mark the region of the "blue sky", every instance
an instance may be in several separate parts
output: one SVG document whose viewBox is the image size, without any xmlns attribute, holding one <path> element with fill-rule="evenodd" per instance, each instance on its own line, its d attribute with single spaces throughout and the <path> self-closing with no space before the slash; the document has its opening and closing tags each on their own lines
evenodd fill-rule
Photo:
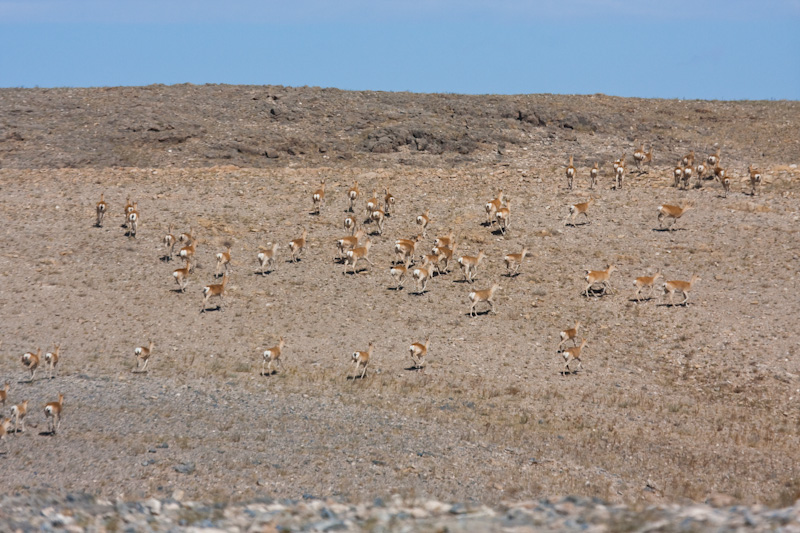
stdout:
<svg viewBox="0 0 800 533">
<path fill-rule="evenodd" d="M 245 0 L 0 0 L 0 87 L 104 86 L 191 83 L 306 85 L 361 90 L 508 94 L 531 93 L 587 94 L 602 93 L 622 96 L 717 99 L 800 99 L 800 0 L 724 1 L 578 0 L 498 1 L 456 0 L 299 0 L 282 2 Z"/>
</svg>

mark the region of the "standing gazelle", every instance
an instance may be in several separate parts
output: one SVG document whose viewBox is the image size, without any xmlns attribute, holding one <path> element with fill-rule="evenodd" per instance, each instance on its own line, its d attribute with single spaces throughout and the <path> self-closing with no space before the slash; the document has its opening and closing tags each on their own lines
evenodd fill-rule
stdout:
<svg viewBox="0 0 800 533">
<path fill-rule="evenodd" d="M 567 185 L 569 190 L 573 190 L 574 179 L 576 174 L 576 170 L 573 164 L 573 155 L 569 155 L 569 163 L 565 171 L 567 179 Z"/>
<path fill-rule="evenodd" d="M 188 284 L 188 278 L 191 271 L 191 265 L 188 257 L 185 261 L 185 267 L 176 269 L 173 272 L 173 276 L 177 283 L 181 292 L 185 292 L 186 287 Z"/>
<path fill-rule="evenodd" d="M 55 435 L 60 426 L 63 409 L 63 401 L 64 397 L 62 393 L 59 393 L 58 401 L 47 403 L 44 409 L 44 412 L 49 424 L 49 428 L 52 435 Z"/>
<path fill-rule="evenodd" d="M 751 196 L 755 196 L 756 192 L 757 186 L 761 184 L 762 179 L 762 175 L 761 171 L 748 165 L 748 170 L 751 188 Z"/>
<path fill-rule="evenodd" d="M 225 252 L 220 252 L 215 255 L 217 261 L 215 271 L 215 277 L 219 277 L 222 269 L 224 266 L 224 272 L 228 273 L 231 261 L 231 246 L 227 245 L 226 248 L 227 248 Z"/>
<path fill-rule="evenodd" d="M 41 353 L 41 348 L 37 348 L 37 353 L 29 352 L 24 353 L 21 359 L 23 365 L 27 367 L 31 375 L 30 382 L 33 382 L 35 375 L 40 363 Z"/>
<path fill-rule="evenodd" d="M 498 209 L 495 215 L 502 234 L 505 235 L 507 230 L 510 225 L 510 206 L 511 200 L 510 198 L 506 200 L 506 205 Z"/>
<path fill-rule="evenodd" d="M 355 368 L 355 373 L 358 373 L 359 368 L 363 367 L 363 370 L 359 379 L 363 379 L 366 374 L 367 368 L 369 364 L 374 345 L 370 341 L 367 351 L 356 351 L 352 353 L 351 360 Z M 355 374 L 353 377 L 353 381 L 355 381 Z"/>
<path fill-rule="evenodd" d="M 590 190 L 593 190 L 597 184 L 599 173 L 599 166 L 597 162 L 595 162 L 593 167 L 590 170 L 590 187 L 589 185 Z"/>
<path fill-rule="evenodd" d="M 283 365 L 281 357 L 283 347 L 285 346 L 284 338 L 281 336 L 276 346 L 269 348 L 263 352 L 262 370 L 261 375 L 272 375 L 272 370 L 273 364 L 279 365 L 283 370 Z M 265 374 L 265 364 L 267 372 L 269 373 Z"/>
<path fill-rule="evenodd" d="M 96 227 L 102 227 L 102 223 L 105 215 L 107 211 L 107 205 L 104 199 L 104 193 L 101 193 L 101 197 L 100 201 L 96 205 Z"/>
<path fill-rule="evenodd" d="M 165 256 L 164 254 L 163 259 L 171 262 L 174 251 L 174 248 L 176 243 L 176 239 L 172 232 L 174 227 L 170 224 L 167 232 L 162 241 L 165 247 L 166 251 Z"/>
<path fill-rule="evenodd" d="M 137 361 L 136 368 L 132 371 L 136 373 L 141 373 L 146 372 L 146 367 L 149 361 L 154 345 L 152 339 L 147 347 L 141 346 L 135 348 L 134 353 L 136 357 Z"/>
<path fill-rule="evenodd" d="M 60 344 L 54 344 L 53 352 L 47 352 L 45 355 L 45 366 L 47 369 L 48 375 L 48 379 L 56 378 L 57 372 L 57 367 L 59 360 Z"/>
<path fill-rule="evenodd" d="M 410 355 L 414 364 L 417 369 L 421 368 L 424 369 L 425 363 L 425 358 L 427 354 L 430 342 L 430 338 L 429 337 L 425 340 L 424 344 L 416 342 L 411 344 L 409 349 L 410 351 Z"/>
</svg>

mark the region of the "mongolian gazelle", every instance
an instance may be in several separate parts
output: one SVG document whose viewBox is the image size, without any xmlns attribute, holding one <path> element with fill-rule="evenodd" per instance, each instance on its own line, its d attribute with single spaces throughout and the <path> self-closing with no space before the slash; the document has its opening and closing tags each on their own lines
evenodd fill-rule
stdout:
<svg viewBox="0 0 800 533">
<path fill-rule="evenodd" d="M 36 353 L 31 352 L 27 352 L 23 355 L 21 359 L 22 363 L 26 366 L 29 371 L 31 375 L 30 382 L 33 382 L 35 375 L 40 363 L 41 353 L 41 348 L 38 348 Z"/>
<path fill-rule="evenodd" d="M 188 284 L 188 278 L 191 271 L 191 265 L 188 257 L 185 261 L 185 267 L 176 269 L 173 272 L 173 276 L 177 283 L 179 287 L 180 292 L 185 292 L 186 287 Z"/>
<path fill-rule="evenodd" d="M 25 425 L 24 420 L 27 414 L 28 400 L 26 400 L 17 405 L 12 405 L 11 410 L 11 416 L 14 421 L 14 433 L 25 432 Z"/>
<path fill-rule="evenodd" d="M 343 223 L 344 229 L 351 235 L 356 231 L 357 223 L 357 218 L 353 215 L 349 215 L 345 217 Z"/>
<path fill-rule="evenodd" d="M 165 256 L 164 254 L 163 259 L 167 261 L 171 261 L 174 252 L 174 248 L 176 243 L 176 239 L 173 234 L 173 226 L 169 224 L 168 231 L 162 241 L 165 247 L 166 251 Z"/>
<path fill-rule="evenodd" d="M 370 341 L 367 351 L 356 351 L 352 353 L 351 360 L 355 368 L 355 372 L 357 375 L 359 368 L 364 368 L 359 379 L 363 379 L 366 374 L 367 368 L 369 364 L 374 345 Z M 355 374 L 352 379 L 355 380 Z"/>
<path fill-rule="evenodd" d="M 615 186 L 614 188 L 618 190 L 622 188 L 623 180 L 626 169 L 625 164 L 625 156 L 624 153 L 618 165 L 615 166 Z"/>
<path fill-rule="evenodd" d="M 138 224 L 140 220 L 138 209 L 138 203 L 134 202 L 133 208 L 127 216 L 128 224 L 128 236 L 132 238 L 136 238 L 137 233 L 138 229 Z"/>
<path fill-rule="evenodd" d="M 187 262 L 187 264 L 191 265 L 191 262 L 195 255 L 197 243 L 197 240 L 192 237 L 187 238 L 190 242 L 185 246 L 181 248 L 179 252 L 179 256 Z"/>
<path fill-rule="evenodd" d="M 337 255 L 334 259 L 334 261 L 343 256 L 346 256 L 346 252 L 356 247 L 365 233 L 363 229 L 359 229 L 352 235 L 343 237 L 337 240 Z"/>
<path fill-rule="evenodd" d="M 60 344 L 54 344 L 54 348 L 52 352 L 47 352 L 45 355 L 45 366 L 47 369 L 48 375 L 48 379 L 51 379 L 57 375 L 57 367 L 59 360 Z"/>
<path fill-rule="evenodd" d="M 675 306 L 673 299 L 676 292 L 682 293 L 684 300 L 677 305 L 687 306 L 689 293 L 696 282 L 702 279 L 696 274 L 692 276 L 690 281 L 686 281 L 674 280 L 665 282 L 664 287 L 665 295 L 669 293 L 670 306 Z"/>
<path fill-rule="evenodd" d="M 367 222 L 369 222 L 371 215 L 373 211 L 379 209 L 380 204 L 377 196 L 377 190 L 373 190 L 372 197 L 366 201 L 366 212 Z"/>
<path fill-rule="evenodd" d="M 719 164 L 721 160 L 720 156 L 720 152 L 721 148 L 719 146 L 715 153 L 709 155 L 707 159 L 708 167 L 712 169 L 716 168 Z"/>
<path fill-rule="evenodd" d="M 683 207 L 664 204 L 658 206 L 659 215 L 658 216 L 659 228 L 664 228 L 663 223 L 664 219 L 671 220 L 671 222 L 668 227 L 671 231 L 678 219 L 689 210 L 693 208 L 693 203 L 689 202 Z"/>
<path fill-rule="evenodd" d="M 324 203 L 325 195 L 325 178 L 323 178 L 319 188 L 313 192 L 312 197 L 312 203 L 313 205 L 312 214 L 320 214 L 321 205 Z"/>
<path fill-rule="evenodd" d="M 574 204 L 569 207 L 569 211 L 567 216 L 564 220 L 564 225 L 570 225 L 575 226 L 575 220 L 579 214 L 584 214 L 586 220 L 585 224 L 589 224 L 590 222 L 588 218 L 588 209 L 595 201 L 595 197 L 590 197 L 588 201 L 577 204 Z"/>
<path fill-rule="evenodd" d="M 411 344 L 409 349 L 412 360 L 414 362 L 415 368 L 420 369 L 420 368 L 424 369 L 425 362 L 425 358 L 427 354 L 430 342 L 430 338 L 426 338 L 424 344 L 416 342 Z"/>
<path fill-rule="evenodd" d="M 222 268 L 224 267 L 224 272 L 227 273 L 229 269 L 231 260 L 231 246 L 228 245 L 226 251 L 217 253 L 215 256 L 217 261 L 215 271 L 215 277 L 219 277 L 221 273 Z"/>
<path fill-rule="evenodd" d="M 605 294 L 607 290 L 613 290 L 610 280 L 610 275 L 617 268 L 613 265 L 609 265 L 606 270 L 592 271 L 594 270 L 586 270 L 585 280 L 587 284 L 581 295 L 589 296 L 595 293 L 595 291 L 590 292 L 592 286 L 599 283 L 601 286 L 600 294 Z"/>
<path fill-rule="evenodd" d="M 107 205 L 104 199 L 104 193 L 101 193 L 101 197 L 99 202 L 97 202 L 96 207 L 96 227 L 102 227 L 102 223 L 105 215 L 107 211 Z"/>
<path fill-rule="evenodd" d="M 714 168 L 714 177 L 719 181 L 723 188 L 724 192 L 724 196 L 726 199 L 730 190 L 731 182 L 731 178 L 726 172 L 726 170 L 718 166 Z"/>
<path fill-rule="evenodd" d="M 7 418 L 0 418 L 0 442 L 2 442 L 5 449 L 8 450 L 8 444 L 7 437 L 8 429 L 10 425 L 11 419 Z"/>
<path fill-rule="evenodd" d="M 302 252 L 305 247 L 308 233 L 304 227 L 301 237 L 294 239 L 289 242 L 289 249 L 291 254 L 291 258 L 292 262 L 298 262 L 297 256 Z"/>
<path fill-rule="evenodd" d="M 564 330 L 560 332 L 560 341 L 558 347 L 558 351 L 560 351 L 562 347 L 567 341 L 572 340 L 575 346 L 577 343 L 577 336 L 581 323 L 578 321 L 576 321 L 574 327 L 569 329 Z"/>
<path fill-rule="evenodd" d="M 402 284 L 408 271 L 408 267 L 404 264 L 397 265 L 390 266 L 390 275 L 398 282 L 394 290 L 399 290 L 403 289 Z"/>
<path fill-rule="evenodd" d="M 416 223 L 421 226 L 423 231 L 423 235 L 426 235 L 426 230 L 428 225 L 430 221 L 430 210 L 426 209 L 425 213 L 417 216 L 416 219 Z"/>
<path fill-rule="evenodd" d="M 277 256 L 278 242 L 273 243 L 267 243 L 266 247 L 261 248 L 257 256 L 258 261 L 261 269 L 260 272 L 261 276 L 266 275 L 265 270 L 268 266 L 272 270 L 274 270 Z"/>
<path fill-rule="evenodd" d="M 263 352 L 262 370 L 260 375 L 272 375 L 272 368 L 273 364 L 279 365 L 283 370 L 283 363 L 281 358 L 282 350 L 285 344 L 283 336 L 281 336 L 276 346 L 269 348 Z M 265 374 L 265 365 L 268 373 Z"/>
<path fill-rule="evenodd" d="M 487 214 L 487 221 L 486 225 L 491 226 L 496 220 L 496 211 L 502 207 L 502 202 L 504 198 L 504 194 L 502 190 L 500 190 L 496 198 L 489 201 L 485 204 L 485 210 Z"/>
<path fill-rule="evenodd" d="M 390 216 L 390 209 L 396 204 L 396 199 L 393 195 L 388 192 L 388 189 L 384 188 L 384 207 L 383 212 L 384 210 L 386 216 Z"/>
<path fill-rule="evenodd" d="M 370 220 L 376 222 L 378 227 L 377 235 L 382 235 L 386 216 L 386 212 L 380 209 L 376 209 L 371 212 L 370 216 Z"/>
<path fill-rule="evenodd" d="M 756 192 L 757 186 L 761 184 L 762 179 L 762 175 L 761 171 L 748 165 L 748 170 L 751 188 L 751 196 L 755 196 Z"/>
<path fill-rule="evenodd" d="M 581 353 L 587 342 L 587 339 L 583 338 L 579 346 L 574 346 L 563 351 L 562 352 L 565 362 L 564 368 L 562 373 L 565 374 L 569 371 L 569 364 L 573 361 L 578 361 L 578 369 L 570 371 L 573 373 L 582 368 Z"/>
<path fill-rule="evenodd" d="M 222 311 L 222 305 L 224 301 L 224 293 L 229 275 L 227 272 L 223 275 L 221 283 L 208 285 L 203 288 L 203 302 L 201 310 L 201 313 L 205 313 L 208 301 L 213 297 L 219 298 L 220 302 L 217 308 L 218 310 Z"/>
<path fill-rule="evenodd" d="M 495 215 L 497 222 L 502 234 L 505 235 L 506 232 L 510 224 L 510 207 L 511 199 L 507 199 L 505 206 L 498 209 Z"/>
<path fill-rule="evenodd" d="M 571 154 L 569 158 L 569 163 L 565 171 L 567 179 L 567 185 L 569 190 L 573 190 L 574 179 L 576 174 L 576 170 L 573 164 L 573 157 Z"/>
<path fill-rule="evenodd" d="M 590 190 L 593 190 L 597 184 L 599 172 L 599 166 L 597 162 L 595 162 L 593 167 L 590 170 L 590 187 L 589 185 Z"/>
<path fill-rule="evenodd" d="M 428 262 L 414 269 L 412 274 L 417 286 L 417 294 L 423 294 L 426 290 L 427 284 L 433 274 L 433 271 L 435 267 L 434 263 Z"/>
<path fill-rule="evenodd" d="M 471 291 L 468 296 L 470 301 L 470 317 L 478 316 L 475 312 L 475 308 L 478 303 L 485 302 L 489 303 L 490 307 L 490 311 L 486 311 L 489 312 L 496 313 L 494 301 L 494 296 L 496 291 L 502 289 L 499 285 L 495 283 L 488 289 L 475 291 Z"/>
<path fill-rule="evenodd" d="M 63 409 L 63 401 L 64 397 L 62 393 L 59 393 L 59 397 L 58 401 L 47 403 L 44 409 L 44 412 L 49 424 L 50 434 L 55 435 L 60 426 Z"/>
<path fill-rule="evenodd" d="M 517 275 L 520 267 L 525 258 L 529 253 L 528 249 L 524 246 L 521 251 L 522 252 L 517 253 L 507 254 L 504 256 L 504 260 L 507 271 L 507 275 L 510 277 Z"/>
<path fill-rule="evenodd" d="M 633 296 L 639 303 L 641 300 L 641 291 L 648 288 L 648 300 L 651 296 L 656 282 L 659 278 L 663 277 L 659 269 L 653 276 L 643 276 L 637 277 L 634 281 L 634 285 L 636 289 L 635 293 Z"/>
<path fill-rule="evenodd" d="M 637 170 L 640 174 L 644 172 L 640 168 L 643 164 L 652 163 L 652 146 L 649 152 L 644 152 L 644 144 L 642 144 L 639 149 L 635 150 L 633 155 L 634 159 L 637 166 Z"/>
<path fill-rule="evenodd" d="M 136 368 L 131 371 L 137 373 L 142 373 L 146 372 L 146 367 L 149 361 L 154 345 L 152 339 L 147 347 L 141 346 L 134 348 L 134 354 L 136 357 Z"/>
<path fill-rule="evenodd" d="M 445 246 L 436 246 L 432 249 L 433 253 L 437 255 L 436 265 L 437 270 L 440 274 L 443 270 L 447 274 L 449 266 L 451 260 L 455 253 L 457 248 L 457 243 L 450 248 Z M 444 264 L 443 268 L 440 268 L 439 265 L 444 260 Z"/>
<path fill-rule="evenodd" d="M 358 261 L 362 259 L 367 261 L 370 265 L 374 266 L 374 263 L 370 260 L 368 256 L 371 245 L 371 241 L 367 238 L 363 245 L 359 246 L 347 251 L 345 262 L 344 273 L 347 274 L 348 264 L 352 266 L 353 274 L 357 274 L 357 267 Z"/>
<path fill-rule="evenodd" d="M 481 261 L 485 258 L 485 254 L 484 250 L 480 250 L 476 256 L 471 256 L 465 255 L 458 257 L 458 262 L 462 270 L 465 280 L 471 283 L 474 282 L 474 278 L 477 273 L 477 270 L 480 265 Z"/>
<path fill-rule="evenodd" d="M 5 383 L 4 388 L 0 390 L 0 402 L 2 402 L 3 408 L 4 406 L 5 408 L 9 390 L 9 383 Z"/>
<path fill-rule="evenodd" d="M 348 191 L 348 195 L 349 205 L 348 212 L 354 212 L 354 206 L 356 201 L 361 194 L 358 185 L 358 181 L 356 180 L 353 185 Z"/>
<path fill-rule="evenodd" d="M 395 263 L 402 263 L 408 265 L 412 260 L 418 245 L 423 240 L 423 235 L 419 234 L 415 239 L 399 239 L 395 241 L 395 247 L 394 249 L 396 258 Z"/>
</svg>

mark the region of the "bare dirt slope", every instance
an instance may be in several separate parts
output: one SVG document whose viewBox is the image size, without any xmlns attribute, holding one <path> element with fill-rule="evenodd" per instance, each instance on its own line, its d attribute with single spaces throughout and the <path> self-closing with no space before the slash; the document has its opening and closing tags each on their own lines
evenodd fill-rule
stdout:
<svg viewBox="0 0 800 533">
<path fill-rule="evenodd" d="M 393 494 L 489 502 L 564 494 L 595 496 L 614 502 L 700 500 L 719 492 L 745 503 L 787 504 L 797 498 L 800 388 L 798 270 L 797 148 L 787 143 L 752 156 L 763 161 L 767 181 L 758 197 L 744 195 L 741 170 L 728 199 L 711 180 L 686 192 L 669 187 L 673 159 L 665 157 L 620 190 L 611 190 L 606 167 L 587 226 L 563 227 L 567 205 L 588 197 L 583 164 L 579 191 L 564 189 L 565 151 L 542 140 L 490 161 L 491 152 L 457 163 L 439 153 L 437 165 L 405 165 L 403 149 L 380 156 L 370 152 L 324 167 L 310 156 L 270 168 L 219 166 L 204 168 L 102 168 L 102 159 L 74 169 L 39 168 L 31 152 L 7 150 L 0 176 L 0 222 L 5 238 L 0 261 L 2 311 L 0 377 L 10 383 L 9 404 L 31 400 L 26 434 L 10 435 L 0 478 L 11 491 L 55 490 L 137 498 L 183 490 L 192 498 L 245 500 L 260 496 L 300 498 L 305 494 L 360 500 Z M 422 247 L 428 252 L 435 236 L 455 231 L 461 253 L 487 252 L 474 285 L 463 282 L 457 268 L 432 280 L 425 294 L 415 294 L 412 281 L 397 291 L 389 274 L 394 239 L 416 235 L 415 216 L 428 208 L 434 218 Z M 356 178 L 365 194 L 388 186 L 399 200 L 383 235 L 372 235 L 371 264 L 350 275 L 333 258 L 347 204 L 345 192 Z M 168 225 L 198 231 L 198 264 L 185 294 L 178 292 L 171 274 L 179 263 L 162 261 L 161 239 Z M 631 301 L 633 278 L 660 269 L 669 280 L 701 275 L 686 307 L 668 307 L 661 295 L 639 303 Z M 201 313 L 201 287 L 214 281 L 214 254 L 232 245 L 233 269 L 223 309 Z M 580 319 L 587 342 L 582 371 L 562 376 L 563 359 L 556 352 L 559 331 Z M 58 378 L 27 381 L 22 352 L 62 344 Z M 504 237 L 485 225 L 484 203 L 500 189 L 511 199 L 511 229 Z M 614 263 L 613 293 L 595 299 L 582 296 L 584 269 L 598 269 Z M 469 317 L 468 292 L 500 283 L 496 313 Z M 656 231 L 659 203 L 695 203 L 672 232 Z M 285 337 L 285 370 L 261 377 L 261 351 Z M 347 380 L 349 356 L 374 341 L 373 361 L 365 380 Z M 65 417 L 58 436 L 47 436 L 42 406 L 65 393 Z M 587 133 L 578 145 L 591 145 L 594 154 L 631 152 L 631 142 Z M 256 275 L 258 247 L 275 240 L 280 243 L 278 267 L 267 276 Z M 137 239 L 126 238 L 121 213 L 126 197 L 138 200 L 142 220 Z M 412 369 L 407 345 L 431 337 L 429 364 L 425 373 Z M 148 374 L 132 374 L 134 348 L 152 339 L 156 343 Z M 533 252 L 517 277 L 506 277 L 502 256 L 526 246 Z M 308 228 L 308 246 L 298 263 L 288 262 L 287 243 Z M 326 177 L 328 200 L 319 216 L 310 214 L 311 192 Z M 112 211 L 102 228 L 93 227 L 94 205 L 102 191 Z M 748 162 L 749 144 L 732 144 L 726 149 Z M 767 116 L 796 103 L 759 103 Z M 75 133 L 81 146 L 92 136 Z M 797 111 L 784 122 L 797 125 Z"/>
</svg>

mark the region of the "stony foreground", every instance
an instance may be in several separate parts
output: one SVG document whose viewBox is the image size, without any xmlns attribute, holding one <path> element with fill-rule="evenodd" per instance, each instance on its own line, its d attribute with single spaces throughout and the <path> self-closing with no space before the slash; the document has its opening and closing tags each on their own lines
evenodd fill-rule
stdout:
<svg viewBox="0 0 800 533">
<path fill-rule="evenodd" d="M 68 495 L 63 499 L 23 496 L 6 496 L 0 502 L 0 531 L 225 531 L 229 532 L 250 531 L 270 532 L 277 531 L 558 531 L 800 531 L 800 500 L 792 507 L 777 509 L 755 506 L 714 507 L 707 504 L 656 506 L 637 511 L 623 505 L 610 505 L 597 500 L 573 498 L 519 502 L 494 508 L 481 505 L 448 504 L 433 500 L 404 501 L 397 495 L 387 502 L 377 499 L 371 504 L 349 505 L 309 498 L 303 501 L 279 501 L 265 500 L 244 504 L 209 504 L 183 500 L 181 491 L 177 491 L 169 498 L 131 502 L 100 500 L 87 495 Z"/>
</svg>

